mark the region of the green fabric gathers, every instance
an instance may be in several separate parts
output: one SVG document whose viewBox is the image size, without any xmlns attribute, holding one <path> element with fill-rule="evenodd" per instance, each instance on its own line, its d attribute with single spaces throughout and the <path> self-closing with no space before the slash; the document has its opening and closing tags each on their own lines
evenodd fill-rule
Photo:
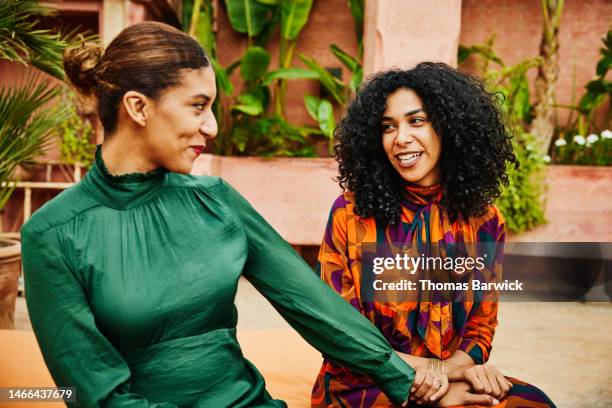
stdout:
<svg viewBox="0 0 612 408">
<path fill-rule="evenodd" d="M 286 407 L 266 392 L 264 378 L 244 356 L 236 339 L 237 312 L 234 301 L 240 276 L 247 278 L 306 341 L 330 359 L 353 370 L 367 374 L 396 403 L 406 400 L 415 372 L 392 349 L 379 330 L 321 281 L 303 260 L 235 190 L 219 178 L 190 176 L 162 171 L 113 177 L 105 167 L 98 147 L 96 161 L 82 182 L 68 189 L 39 209 L 22 229 L 23 258 L 27 304 L 31 321 L 46 363 L 57 385 L 76 387 L 77 407 Z"/>
</svg>

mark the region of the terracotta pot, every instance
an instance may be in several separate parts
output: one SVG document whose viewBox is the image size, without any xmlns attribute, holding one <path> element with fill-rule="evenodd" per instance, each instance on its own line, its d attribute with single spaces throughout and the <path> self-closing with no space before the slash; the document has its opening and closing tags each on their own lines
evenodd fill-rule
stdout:
<svg viewBox="0 0 612 408">
<path fill-rule="evenodd" d="M 14 329 L 15 317 L 15 307 L 18 290 L 18 284 L 21 267 L 21 246 L 20 242 L 16 240 L 0 238 L 0 329 Z"/>
</svg>

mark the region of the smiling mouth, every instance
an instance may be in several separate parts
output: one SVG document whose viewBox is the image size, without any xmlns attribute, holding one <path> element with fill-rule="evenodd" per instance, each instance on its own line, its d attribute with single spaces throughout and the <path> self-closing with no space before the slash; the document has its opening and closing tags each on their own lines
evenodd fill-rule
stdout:
<svg viewBox="0 0 612 408">
<path fill-rule="evenodd" d="M 424 153 L 422 152 L 413 152 L 409 153 L 404 153 L 394 156 L 398 159 L 400 167 L 404 168 L 408 168 L 414 166 L 422 155 Z"/>
</svg>

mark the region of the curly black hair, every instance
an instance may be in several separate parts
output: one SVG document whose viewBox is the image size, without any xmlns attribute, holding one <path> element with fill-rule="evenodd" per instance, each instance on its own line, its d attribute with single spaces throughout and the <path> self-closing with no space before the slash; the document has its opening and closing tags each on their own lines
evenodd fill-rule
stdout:
<svg viewBox="0 0 612 408">
<path fill-rule="evenodd" d="M 348 107 L 347 113 L 336 130 L 337 143 L 334 155 L 339 164 L 339 182 L 343 190 L 349 190 L 354 194 L 357 214 L 363 217 L 374 217 L 390 224 L 399 223 L 403 180 L 393 167 L 384 151 L 382 143 L 382 118 L 389 95 L 401 88 L 412 89 L 419 97 L 436 133 L 441 137 L 442 147 L 440 158 L 440 182 L 443 194 L 440 204 L 447 212 L 452 222 L 459 217 L 481 216 L 493 201 L 500 195 L 502 183 L 507 185 L 506 167 L 510 162 L 516 167 L 518 163 L 512 149 L 511 135 L 505 122 L 501 107 L 502 95 L 487 91 L 482 81 L 474 76 L 460 72 L 443 63 L 422 62 L 410 70 L 389 70 L 371 76 Z"/>
</svg>

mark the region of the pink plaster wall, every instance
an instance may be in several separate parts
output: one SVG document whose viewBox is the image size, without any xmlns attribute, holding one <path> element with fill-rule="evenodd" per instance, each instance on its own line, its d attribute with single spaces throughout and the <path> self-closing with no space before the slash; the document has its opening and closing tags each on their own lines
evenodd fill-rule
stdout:
<svg viewBox="0 0 612 408">
<path fill-rule="evenodd" d="M 509 236 L 509 241 L 532 242 L 612 242 L 612 167 L 568 166 L 548 166 L 548 185 L 546 209 L 546 215 L 548 223 L 519 235 L 513 235 Z"/>
<path fill-rule="evenodd" d="M 541 10 L 539 1 L 511 0 L 462 0 L 462 11 L 460 44 L 467 45 L 481 43 L 493 33 L 497 33 L 495 50 L 507 65 L 516 64 L 524 59 L 538 55 L 541 35 Z M 572 90 L 576 90 L 576 104 L 584 92 L 584 85 L 595 76 L 595 69 L 599 56 L 599 49 L 602 45 L 601 39 L 611 27 L 612 19 L 612 0 L 565 0 L 560 26 L 560 70 L 556 93 L 558 104 L 569 104 L 572 97 Z M 567 109 L 558 109 L 559 118 L 564 125 L 568 113 Z M 599 111 L 600 120 L 603 119 L 605 107 Z M 531 71 L 531 78 L 535 78 L 536 70 Z"/>
<path fill-rule="evenodd" d="M 268 159 L 253 157 L 243 158 L 203 155 L 196 162 L 192 174 L 210 174 L 220 176 L 238 190 L 287 241 L 294 245 L 319 245 L 321 241 L 331 205 L 341 192 L 337 183 L 333 180 L 337 175 L 337 166 L 335 160 L 320 158 L 309 159 L 275 158 Z"/>
<path fill-rule="evenodd" d="M 453 0 L 436 0 L 435 4 L 418 0 L 371 0 L 366 2 L 364 42 L 365 49 L 364 60 L 364 72 L 368 75 L 383 70 L 394 68 L 408 69 L 424 61 L 444 62 L 452 66 L 456 66 L 457 56 L 457 51 L 461 19 L 461 1 Z"/>
</svg>

